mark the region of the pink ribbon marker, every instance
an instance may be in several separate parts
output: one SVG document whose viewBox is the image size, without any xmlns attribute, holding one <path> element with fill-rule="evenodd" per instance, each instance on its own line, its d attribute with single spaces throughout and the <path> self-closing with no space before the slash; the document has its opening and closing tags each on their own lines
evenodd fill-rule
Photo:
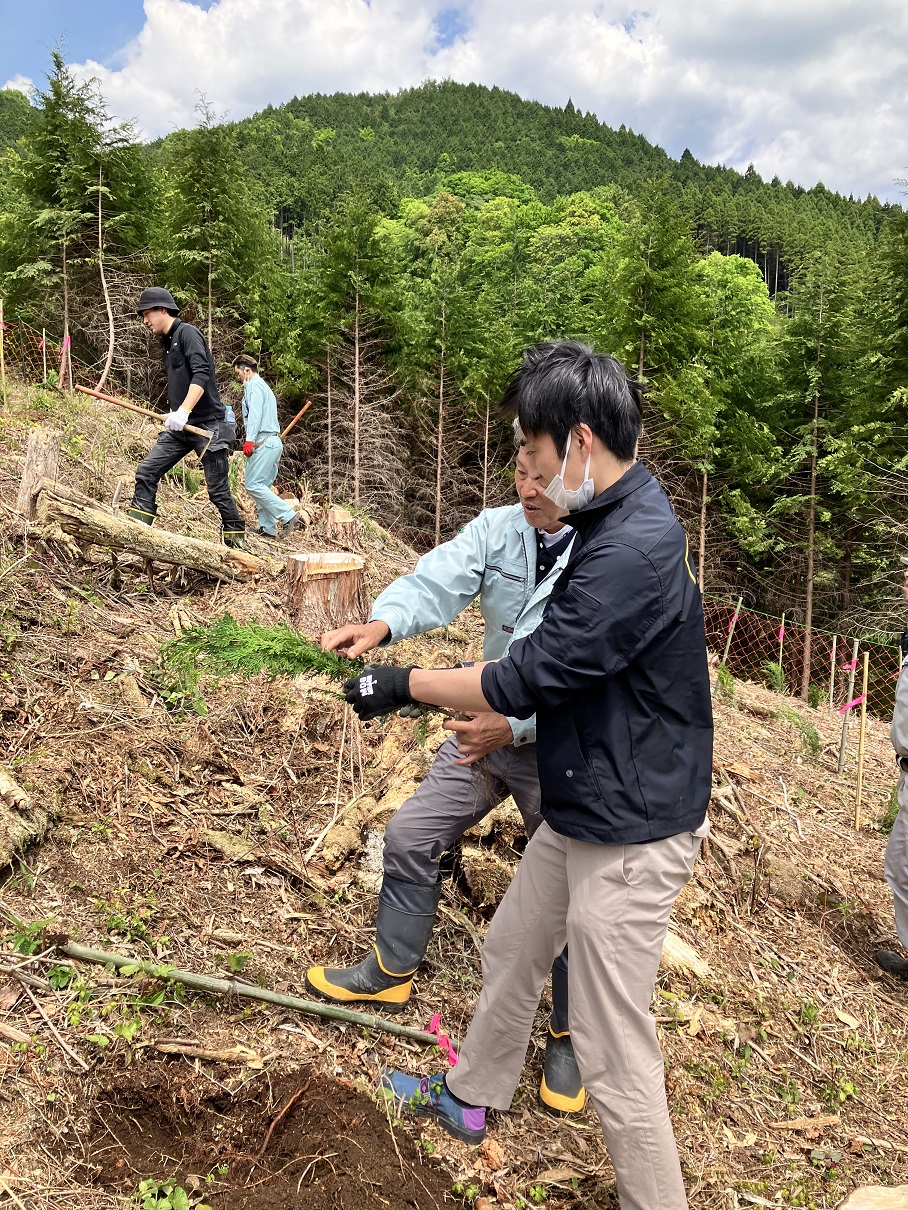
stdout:
<svg viewBox="0 0 908 1210">
<path fill-rule="evenodd" d="M 781 643 L 783 641 L 785 634 L 785 628 L 783 623 L 779 629 L 777 641 Z"/>
<path fill-rule="evenodd" d="M 452 1067 L 456 1065 L 458 1061 L 458 1056 L 451 1043 L 449 1037 L 440 1031 L 441 1017 L 441 1013 L 435 1013 L 432 1017 L 427 1031 L 435 1035 L 439 1049 L 445 1054 L 449 1062 Z"/>
<path fill-rule="evenodd" d="M 857 657 L 851 661 L 843 664 L 842 667 L 843 671 L 850 671 L 857 668 Z"/>
<path fill-rule="evenodd" d="M 738 613 L 734 613 L 728 624 L 728 628 L 729 634 L 739 617 Z"/>
<path fill-rule="evenodd" d="M 860 704 L 864 701 L 864 695 L 862 695 L 849 702 L 839 709 L 838 714 L 843 715 Z"/>
</svg>

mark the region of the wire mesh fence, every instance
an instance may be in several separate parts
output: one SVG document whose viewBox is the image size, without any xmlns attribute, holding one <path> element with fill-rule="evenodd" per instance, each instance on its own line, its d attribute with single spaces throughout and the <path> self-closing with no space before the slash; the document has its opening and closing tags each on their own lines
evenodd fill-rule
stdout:
<svg viewBox="0 0 908 1210">
<path fill-rule="evenodd" d="M 70 365 L 73 385 L 93 385 L 98 379 L 98 367 L 90 366 L 71 356 L 71 349 L 67 338 L 58 338 L 45 331 L 38 331 L 19 319 L 6 321 L 4 327 L 4 356 L 7 370 L 15 370 L 23 382 L 31 384 L 52 383 L 65 387 L 69 385 Z"/>
<path fill-rule="evenodd" d="M 730 672 L 738 678 L 759 681 L 793 694 L 800 694 L 805 661 L 806 627 L 711 597 L 705 597 L 704 602 L 707 646 L 721 657 L 727 651 L 725 662 Z M 869 671 L 867 697 L 867 709 L 882 718 L 891 717 L 901 660 L 900 648 L 858 639 L 857 659 L 855 664 L 855 639 L 812 628 L 808 680 L 812 703 L 826 702 L 839 711 L 861 694 L 863 652 L 869 652 Z M 776 672 L 768 665 L 774 665 L 782 671 Z M 852 692 L 848 692 L 851 678 Z"/>
</svg>

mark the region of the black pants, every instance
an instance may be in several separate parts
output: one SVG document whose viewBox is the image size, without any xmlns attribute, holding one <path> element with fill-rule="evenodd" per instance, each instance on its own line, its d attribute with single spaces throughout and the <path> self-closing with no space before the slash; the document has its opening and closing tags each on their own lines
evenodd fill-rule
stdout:
<svg viewBox="0 0 908 1210">
<path fill-rule="evenodd" d="M 159 436 L 155 445 L 136 470 L 133 506 L 151 515 L 156 516 L 156 494 L 161 477 L 191 452 L 205 449 L 207 439 L 179 431 L 164 430 Z M 209 498 L 218 510 L 224 532 L 244 532 L 245 525 L 230 491 L 229 480 L 229 447 L 219 432 L 214 438 L 201 458 Z"/>
</svg>

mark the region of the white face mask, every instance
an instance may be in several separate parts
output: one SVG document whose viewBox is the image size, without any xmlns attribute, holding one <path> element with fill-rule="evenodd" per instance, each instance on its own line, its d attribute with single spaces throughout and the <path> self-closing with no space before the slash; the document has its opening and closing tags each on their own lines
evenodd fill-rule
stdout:
<svg viewBox="0 0 908 1210">
<path fill-rule="evenodd" d="M 543 494 L 559 507 L 568 512 L 573 512 L 583 507 L 593 499 L 595 494 L 594 481 L 589 477 L 590 465 L 590 457 L 588 456 L 584 472 L 584 480 L 577 489 L 566 489 L 564 485 L 564 474 L 571 445 L 571 435 L 569 431 L 565 454 L 560 473 L 553 477 Z"/>
</svg>

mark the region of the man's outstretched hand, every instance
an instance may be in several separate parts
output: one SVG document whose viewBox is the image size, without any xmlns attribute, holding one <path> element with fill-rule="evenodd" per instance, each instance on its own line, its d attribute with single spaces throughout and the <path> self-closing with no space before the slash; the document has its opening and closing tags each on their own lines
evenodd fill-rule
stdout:
<svg viewBox="0 0 908 1210">
<path fill-rule="evenodd" d="M 348 658 L 353 659 L 378 646 L 391 635 L 389 626 L 384 621 L 377 620 L 361 625 L 347 625 L 324 633 L 321 638 L 322 650 L 333 650 Z"/>
<path fill-rule="evenodd" d="M 362 721 L 368 721 L 415 703 L 409 691 L 409 680 L 412 667 L 399 667 L 387 665 L 367 665 L 360 674 L 345 681 L 343 687 L 345 698 Z"/>
</svg>

